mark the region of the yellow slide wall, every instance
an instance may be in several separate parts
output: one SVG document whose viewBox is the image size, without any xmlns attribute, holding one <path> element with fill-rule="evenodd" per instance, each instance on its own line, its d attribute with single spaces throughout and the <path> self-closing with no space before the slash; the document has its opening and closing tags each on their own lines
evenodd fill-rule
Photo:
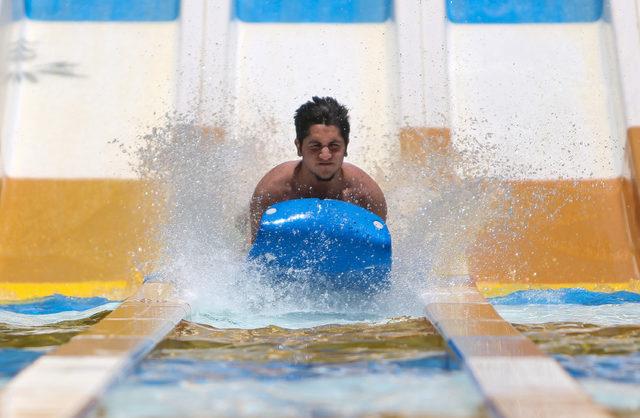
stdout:
<svg viewBox="0 0 640 418">
<path fill-rule="evenodd" d="M 153 241 L 153 226 L 159 222 L 159 214 L 155 211 L 149 196 L 150 185 L 141 180 L 97 180 L 21 179 L 5 178 L 2 182 L 0 202 L 0 300 L 18 300 L 46 296 L 55 293 L 79 297 L 102 296 L 117 300 L 130 295 L 142 281 L 144 274 L 149 273 L 157 253 L 157 246 Z"/>
</svg>

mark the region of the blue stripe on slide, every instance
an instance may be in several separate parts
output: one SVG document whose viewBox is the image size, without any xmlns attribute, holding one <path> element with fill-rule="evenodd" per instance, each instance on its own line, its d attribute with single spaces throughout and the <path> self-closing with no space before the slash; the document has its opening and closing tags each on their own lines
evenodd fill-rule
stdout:
<svg viewBox="0 0 640 418">
<path fill-rule="evenodd" d="M 358 23 L 383 22 L 391 17 L 391 0 L 235 0 L 235 14 L 238 19 L 247 22 L 265 23 L 269 22 L 288 23 Z"/>
<path fill-rule="evenodd" d="M 69 311 L 85 311 L 110 302 L 109 300 L 100 297 L 84 298 L 69 297 L 57 294 L 55 294 L 47 297 L 24 303 L 0 304 L 0 310 L 3 310 L 15 313 L 33 315 L 52 314 Z"/>
<path fill-rule="evenodd" d="M 180 4 L 180 0 L 25 0 L 25 13 L 28 18 L 33 20 L 56 21 L 143 21 L 172 21 L 178 19 Z"/>
<path fill-rule="evenodd" d="M 568 304 L 589 305 L 589 306 L 609 304 L 640 303 L 640 294 L 635 292 L 621 291 L 609 293 L 588 291 L 583 289 L 575 288 L 576 289 L 566 288 L 568 289 L 548 290 L 529 290 L 517 291 L 506 296 L 491 298 L 490 302 L 495 305 L 545 305 Z"/>
<path fill-rule="evenodd" d="M 603 7 L 603 0 L 447 0 L 447 16 L 450 21 L 456 23 L 467 23 L 482 24 L 501 23 L 505 24 L 516 23 L 555 23 L 588 22 L 596 21 L 601 18 Z"/>
</svg>

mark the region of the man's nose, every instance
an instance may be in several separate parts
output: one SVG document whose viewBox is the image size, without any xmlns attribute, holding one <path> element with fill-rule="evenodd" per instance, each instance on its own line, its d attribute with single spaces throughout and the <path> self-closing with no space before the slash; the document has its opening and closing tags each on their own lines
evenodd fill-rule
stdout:
<svg viewBox="0 0 640 418">
<path fill-rule="evenodd" d="M 319 157 L 322 159 L 327 160 L 331 158 L 331 152 L 330 152 L 328 147 L 323 147 L 320 152 Z"/>
</svg>

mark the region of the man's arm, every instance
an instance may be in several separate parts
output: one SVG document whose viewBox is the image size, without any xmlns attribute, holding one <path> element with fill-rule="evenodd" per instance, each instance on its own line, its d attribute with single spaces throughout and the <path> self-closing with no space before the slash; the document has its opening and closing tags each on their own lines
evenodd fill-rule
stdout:
<svg viewBox="0 0 640 418">
<path fill-rule="evenodd" d="M 260 181 L 256 187 L 250 202 L 251 244 L 254 242 L 259 228 L 261 218 L 265 210 L 270 206 L 282 200 L 285 189 L 283 187 L 291 164 L 283 163 L 268 172 Z"/>
<path fill-rule="evenodd" d="M 386 221 L 387 213 L 387 206 L 384 194 L 376 182 L 365 172 L 359 168 L 351 164 L 346 167 L 348 171 L 349 181 L 352 185 L 347 197 L 345 195 L 345 200 L 358 205 L 374 213 Z"/>
<path fill-rule="evenodd" d="M 371 183 L 366 190 L 362 199 L 365 203 L 364 207 L 377 215 L 381 218 L 386 222 L 387 214 L 387 207 L 385 198 L 383 193 L 379 186 L 371 179 Z"/>
<path fill-rule="evenodd" d="M 272 204 L 272 199 L 270 199 L 268 191 L 263 188 L 261 188 L 259 183 L 251 199 L 250 206 L 250 214 L 251 234 L 250 241 L 252 245 L 256 237 L 262 215 L 267 208 Z"/>
</svg>

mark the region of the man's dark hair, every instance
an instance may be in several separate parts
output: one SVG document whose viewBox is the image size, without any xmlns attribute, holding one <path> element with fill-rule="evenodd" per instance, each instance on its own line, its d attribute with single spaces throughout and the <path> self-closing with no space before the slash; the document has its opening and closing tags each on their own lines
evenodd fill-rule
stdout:
<svg viewBox="0 0 640 418">
<path fill-rule="evenodd" d="M 320 124 L 336 126 L 340 131 L 346 145 L 348 144 L 350 128 L 348 110 L 346 107 L 340 104 L 333 97 L 319 97 L 315 96 L 309 101 L 298 108 L 295 114 L 294 118 L 296 130 L 296 139 L 301 142 L 304 138 L 308 136 L 310 127 L 315 124 Z"/>
</svg>

